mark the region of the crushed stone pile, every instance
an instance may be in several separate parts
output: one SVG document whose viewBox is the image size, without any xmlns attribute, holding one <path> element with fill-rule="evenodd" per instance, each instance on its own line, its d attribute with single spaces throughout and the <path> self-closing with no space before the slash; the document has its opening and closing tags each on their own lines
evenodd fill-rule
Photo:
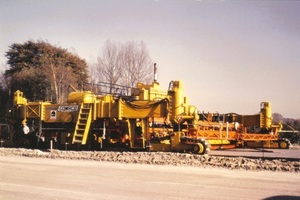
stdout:
<svg viewBox="0 0 300 200">
<path fill-rule="evenodd" d="M 102 151 L 69 151 L 53 150 L 43 151 L 35 149 L 13 148 L 0 148 L 0 156 L 21 156 L 56 159 L 74 159 L 83 160 L 104 161 L 109 162 L 132 163 L 140 164 L 161 165 L 186 166 L 203 167 L 217 167 L 231 169 L 237 169 L 259 171 L 274 171 L 291 172 L 300 173 L 300 161 L 290 161 L 283 159 L 267 160 L 269 159 L 257 159 L 241 157 L 211 156 L 213 155 L 201 155 L 184 153 L 162 152 L 124 152 Z"/>
</svg>

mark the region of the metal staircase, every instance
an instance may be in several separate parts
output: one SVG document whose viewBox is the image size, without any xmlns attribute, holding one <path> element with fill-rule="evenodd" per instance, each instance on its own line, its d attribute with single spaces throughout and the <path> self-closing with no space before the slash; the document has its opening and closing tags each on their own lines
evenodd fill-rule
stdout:
<svg viewBox="0 0 300 200">
<path fill-rule="evenodd" d="M 80 144 L 85 145 L 87 140 L 88 135 L 91 124 L 92 114 L 92 104 L 86 103 L 81 103 L 81 107 L 80 108 L 78 117 L 76 125 L 73 136 L 72 144 Z"/>
</svg>

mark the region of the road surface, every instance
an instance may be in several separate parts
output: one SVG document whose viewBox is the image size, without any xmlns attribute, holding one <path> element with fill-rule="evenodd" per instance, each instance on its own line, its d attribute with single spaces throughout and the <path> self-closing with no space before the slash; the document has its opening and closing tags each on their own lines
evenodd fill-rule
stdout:
<svg viewBox="0 0 300 200">
<path fill-rule="evenodd" d="M 284 172 L 273 172 L 233 170 L 214 168 L 166 166 L 131 164 L 81 160 L 69 160 L 4 156 L 0 156 L 0 199 L 11 200 L 27 200 L 52 200 L 56 199 L 63 200 L 79 200 L 83 199 L 87 200 L 110 199 L 135 200 L 172 199 L 209 199 L 213 200 L 226 199 L 247 199 L 251 200 L 260 199 L 300 199 L 300 174 Z"/>
<path fill-rule="evenodd" d="M 259 148 L 255 149 L 239 148 L 231 149 L 225 150 L 227 149 L 221 150 L 213 150 L 209 153 L 210 155 L 225 156 L 238 156 L 254 158 L 275 158 L 286 159 L 299 160 L 300 162 L 300 150 L 297 146 L 297 148 L 291 149 L 275 149 Z"/>
</svg>

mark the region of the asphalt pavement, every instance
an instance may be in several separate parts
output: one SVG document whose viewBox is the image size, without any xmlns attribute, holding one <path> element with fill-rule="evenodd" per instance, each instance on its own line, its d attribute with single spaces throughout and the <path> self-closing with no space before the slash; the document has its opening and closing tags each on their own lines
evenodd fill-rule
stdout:
<svg viewBox="0 0 300 200">
<path fill-rule="evenodd" d="M 225 149 L 215 150 L 211 150 L 210 155 L 221 156 L 239 156 L 244 157 L 263 158 L 280 159 L 299 160 L 300 162 L 300 150 L 297 146 L 297 148 L 285 149 L 275 149 L 259 148 L 253 149 L 245 148 Z"/>
<path fill-rule="evenodd" d="M 147 165 L 81 160 L 70 160 L 39 158 L 34 158 L 14 156 L 0 156 L 0 199 L 7 200 L 79 200 L 83 199 L 88 200 L 110 199 L 135 200 L 151 200 L 155 199 L 178 200 L 186 199 L 190 200 L 195 199 L 202 199 L 217 200 L 221 199 L 266 200 L 300 200 L 300 194 L 299 186 L 300 182 L 300 176 L 296 173 L 261 171 L 231 170 L 207 167 L 194 167 Z"/>
</svg>

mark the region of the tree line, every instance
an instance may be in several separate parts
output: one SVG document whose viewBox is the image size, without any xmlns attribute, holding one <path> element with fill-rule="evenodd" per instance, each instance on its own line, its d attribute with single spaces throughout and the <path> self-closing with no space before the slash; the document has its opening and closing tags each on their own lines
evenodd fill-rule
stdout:
<svg viewBox="0 0 300 200">
<path fill-rule="evenodd" d="M 62 103 L 66 102 L 69 92 L 69 86 L 71 85 L 80 90 L 83 82 L 91 82 L 96 84 L 99 82 L 106 82 L 112 85 L 119 84 L 128 87 L 135 87 L 138 82 L 149 83 L 151 82 L 153 63 L 144 42 L 129 41 L 124 43 L 108 40 L 104 44 L 96 63 L 89 67 L 86 61 L 82 59 L 75 53 L 61 47 L 53 45 L 45 41 L 40 40 L 36 41 L 30 40 L 21 44 L 15 43 L 10 46 L 6 54 L 8 69 L 1 73 L 0 80 L 0 105 L 1 103 L 0 113 L 1 121 L 7 117 L 8 111 L 12 106 L 13 93 L 17 90 L 21 90 L 26 98 L 32 101 L 50 101 L 53 103 Z"/>
</svg>

